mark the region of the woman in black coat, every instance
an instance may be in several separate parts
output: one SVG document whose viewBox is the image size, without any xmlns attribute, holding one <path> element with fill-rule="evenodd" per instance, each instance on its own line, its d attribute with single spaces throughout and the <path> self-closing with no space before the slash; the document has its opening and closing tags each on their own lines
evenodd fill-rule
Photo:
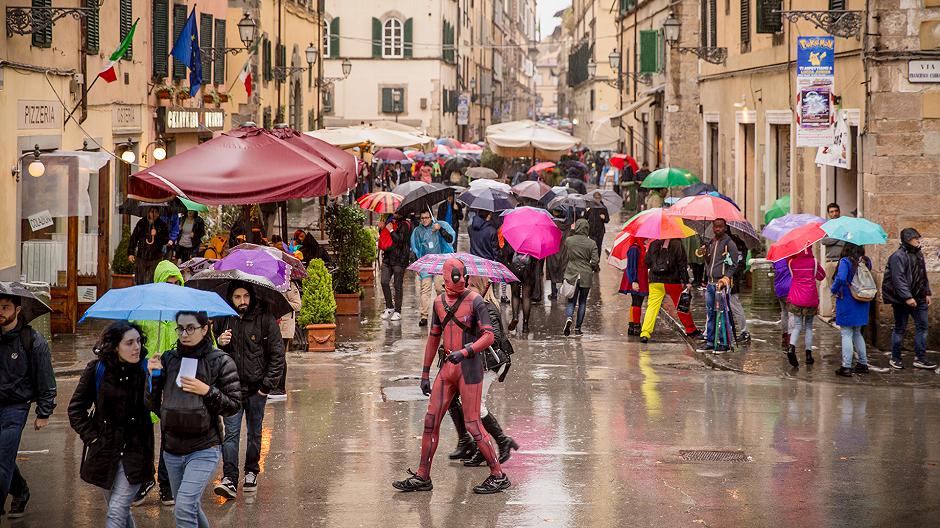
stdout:
<svg viewBox="0 0 940 528">
<path fill-rule="evenodd" d="M 150 377 L 146 369 L 146 353 L 143 347 L 145 338 L 139 326 L 123 321 L 112 323 L 103 333 L 94 349 L 98 359 L 89 362 L 81 376 L 68 408 L 69 421 L 85 445 L 80 474 L 83 480 L 106 490 L 107 511 L 106 528 L 134 527 L 134 522 L 130 509 L 136 494 L 142 484 L 151 480 L 154 472 L 153 456 L 154 446 L 153 423 L 143 397 Z"/>
</svg>

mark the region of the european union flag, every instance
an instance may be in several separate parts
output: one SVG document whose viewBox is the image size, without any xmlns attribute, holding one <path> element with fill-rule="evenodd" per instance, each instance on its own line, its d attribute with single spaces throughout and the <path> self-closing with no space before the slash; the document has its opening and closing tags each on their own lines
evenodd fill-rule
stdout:
<svg viewBox="0 0 940 528">
<path fill-rule="evenodd" d="M 202 71 L 201 52 L 199 45 L 198 31 L 194 8 L 181 32 L 175 42 L 171 54 L 174 58 L 187 66 L 190 70 L 190 96 L 194 97 L 203 83 Z"/>
</svg>

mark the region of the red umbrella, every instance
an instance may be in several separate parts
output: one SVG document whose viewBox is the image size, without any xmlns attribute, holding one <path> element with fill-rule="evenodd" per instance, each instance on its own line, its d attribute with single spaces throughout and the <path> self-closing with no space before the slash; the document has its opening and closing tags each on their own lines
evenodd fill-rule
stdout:
<svg viewBox="0 0 940 528">
<path fill-rule="evenodd" d="M 274 202 L 297 198 L 321 196 L 327 194 L 329 173 L 320 166 L 321 161 L 299 148 L 279 139 L 262 129 L 255 127 L 242 127 L 222 134 L 202 144 L 159 162 L 130 176 L 128 191 L 129 197 L 145 201 L 165 201 L 177 195 L 208 205 L 256 204 Z"/>
<path fill-rule="evenodd" d="M 527 173 L 538 172 L 545 170 L 550 169 L 555 167 L 555 163 L 551 162 L 541 162 L 534 165 L 529 169 L 528 169 Z"/>
<path fill-rule="evenodd" d="M 629 165 L 635 174 L 639 171 L 639 167 L 635 159 L 629 155 L 623 154 L 613 154 L 610 159 L 610 164 L 619 170 L 624 170 L 625 165 Z"/>
<path fill-rule="evenodd" d="M 768 260 L 775 262 L 797 254 L 827 236 L 826 232 L 820 227 L 822 223 L 814 222 L 799 227 L 792 230 L 782 237 L 770 247 L 767 256 Z"/>
<path fill-rule="evenodd" d="M 288 127 L 276 128 L 271 131 L 273 135 L 303 150 L 312 156 L 322 161 L 321 166 L 330 173 L 329 180 L 329 190 L 332 197 L 340 196 L 356 186 L 358 170 L 356 157 L 349 153 L 322 140 L 299 132 Z"/>
<path fill-rule="evenodd" d="M 374 154 L 373 158 L 379 159 L 385 161 L 402 161 L 408 158 L 401 150 L 394 148 L 383 148 Z"/>
<path fill-rule="evenodd" d="M 729 222 L 735 220 L 747 221 L 739 210 L 731 203 L 719 197 L 708 195 L 697 195 L 684 198 L 678 201 L 666 210 L 666 214 L 689 220 L 702 220 L 711 221 L 721 218 Z"/>
</svg>

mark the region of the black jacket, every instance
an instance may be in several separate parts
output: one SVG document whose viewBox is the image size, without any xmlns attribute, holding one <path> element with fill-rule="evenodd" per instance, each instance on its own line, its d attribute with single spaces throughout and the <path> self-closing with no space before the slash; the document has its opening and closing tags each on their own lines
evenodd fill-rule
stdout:
<svg viewBox="0 0 940 528">
<path fill-rule="evenodd" d="M 591 238 L 603 237 L 605 233 L 605 225 L 610 221 L 610 214 L 605 206 L 591 203 L 587 206 L 589 207 L 585 215 L 589 223 L 589 234 Z"/>
<path fill-rule="evenodd" d="M 150 391 L 145 393 L 145 403 L 150 410 L 160 415 L 163 438 L 163 450 L 176 455 L 185 455 L 222 444 L 222 426 L 220 417 L 234 415 L 241 407 L 241 393 L 236 366 L 231 357 L 211 345 L 211 341 L 207 338 L 201 344 L 191 348 L 177 344 L 178 348 L 167 351 L 161 357 L 162 368 L 161 375 L 152 378 Z M 185 392 L 175 384 L 183 357 L 197 358 L 198 362 L 196 378 L 211 386 L 205 397 Z"/>
<path fill-rule="evenodd" d="M 396 228 L 390 233 L 393 243 L 388 249 L 383 250 L 382 261 L 383 265 L 389 267 L 397 267 L 406 268 L 410 263 L 410 250 L 411 228 L 410 224 L 405 220 L 399 219 L 395 221 Z"/>
<path fill-rule="evenodd" d="M 478 214 L 473 217 L 471 222 L 469 231 L 470 245 L 470 253 L 479 257 L 495 261 L 500 261 L 500 257 L 498 243 L 497 229 L 492 221 L 486 221 Z"/>
<path fill-rule="evenodd" d="M 663 247 L 664 240 L 656 240 L 652 241 L 646 254 L 645 263 L 649 270 L 649 283 L 680 284 L 689 284 L 688 265 L 687 256 L 682 241 L 678 239 L 671 239 L 668 246 Z M 659 273 L 653 271 L 656 262 L 666 258 L 667 267 L 666 271 Z"/>
<path fill-rule="evenodd" d="M 170 238 L 167 224 L 162 220 L 157 218 L 151 226 L 147 218 L 143 218 L 137 222 L 129 240 L 128 254 L 144 260 L 160 260 L 163 256 L 163 250 Z M 156 230 L 156 234 L 152 238 L 150 233 L 151 228 Z"/>
<path fill-rule="evenodd" d="M 192 240 L 192 248 L 199 249 L 200 246 L 205 235 L 205 221 L 196 213 L 194 213 L 194 222 Z M 174 242 L 177 246 L 182 235 L 182 227 L 187 219 L 184 215 L 180 222 L 180 232 Z"/>
<path fill-rule="evenodd" d="M 36 415 L 40 418 L 48 418 L 54 412 L 57 390 L 49 346 L 43 337 L 29 326 L 20 323 L 13 331 L 0 334 L 0 405 L 6 405 L 36 402 Z M 30 343 L 31 350 L 27 352 L 24 348 L 25 343 Z M 30 336 L 25 336 L 23 332 L 29 332 Z"/>
<path fill-rule="evenodd" d="M 889 257 L 884 274 L 882 287 L 883 299 L 885 304 L 904 305 L 907 299 L 915 299 L 919 305 L 925 304 L 927 296 L 932 295 L 927 276 L 925 260 L 921 249 L 903 244 Z"/>
<path fill-rule="evenodd" d="M 254 394 L 259 390 L 267 394 L 278 385 L 280 378 L 284 371 L 285 353 L 279 325 L 272 314 L 262 311 L 258 305 L 252 305 L 244 316 L 229 316 L 215 320 L 214 328 L 218 335 L 231 328 L 232 338 L 229 344 L 219 348 L 233 358 L 238 371 L 243 399 Z"/>
<path fill-rule="evenodd" d="M 100 361 L 96 359 L 88 363 L 79 380 L 68 407 L 68 415 L 71 426 L 79 435 L 87 450 L 81 468 L 81 477 L 85 482 L 110 490 L 113 484 L 118 462 L 122 461 L 127 480 L 132 484 L 142 484 L 153 479 L 154 433 L 150 413 L 143 400 L 149 374 L 144 369 L 146 359 L 137 364 L 120 363 L 106 366 L 96 392 L 97 367 Z"/>
</svg>

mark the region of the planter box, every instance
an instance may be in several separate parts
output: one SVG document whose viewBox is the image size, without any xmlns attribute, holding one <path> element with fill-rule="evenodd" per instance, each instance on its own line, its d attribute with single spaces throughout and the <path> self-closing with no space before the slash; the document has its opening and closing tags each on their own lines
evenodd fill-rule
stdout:
<svg viewBox="0 0 940 528">
<path fill-rule="evenodd" d="M 335 350 L 336 332 L 336 324 L 318 324 L 316 325 L 308 325 L 305 327 L 307 338 L 307 350 L 310 352 L 331 352 Z"/>
<path fill-rule="evenodd" d="M 360 302 L 360 293 L 350 294 L 340 294 L 336 293 L 334 295 L 336 302 L 336 315 L 341 316 L 357 316 L 361 313 Z"/>
<path fill-rule="evenodd" d="M 375 271 L 374 267 L 359 267 L 359 279 L 361 287 L 368 287 L 370 288 L 375 286 Z"/>
<path fill-rule="evenodd" d="M 135 285 L 134 279 L 134 275 L 130 275 L 114 274 L 112 272 L 111 279 L 111 289 L 127 288 Z"/>
</svg>

